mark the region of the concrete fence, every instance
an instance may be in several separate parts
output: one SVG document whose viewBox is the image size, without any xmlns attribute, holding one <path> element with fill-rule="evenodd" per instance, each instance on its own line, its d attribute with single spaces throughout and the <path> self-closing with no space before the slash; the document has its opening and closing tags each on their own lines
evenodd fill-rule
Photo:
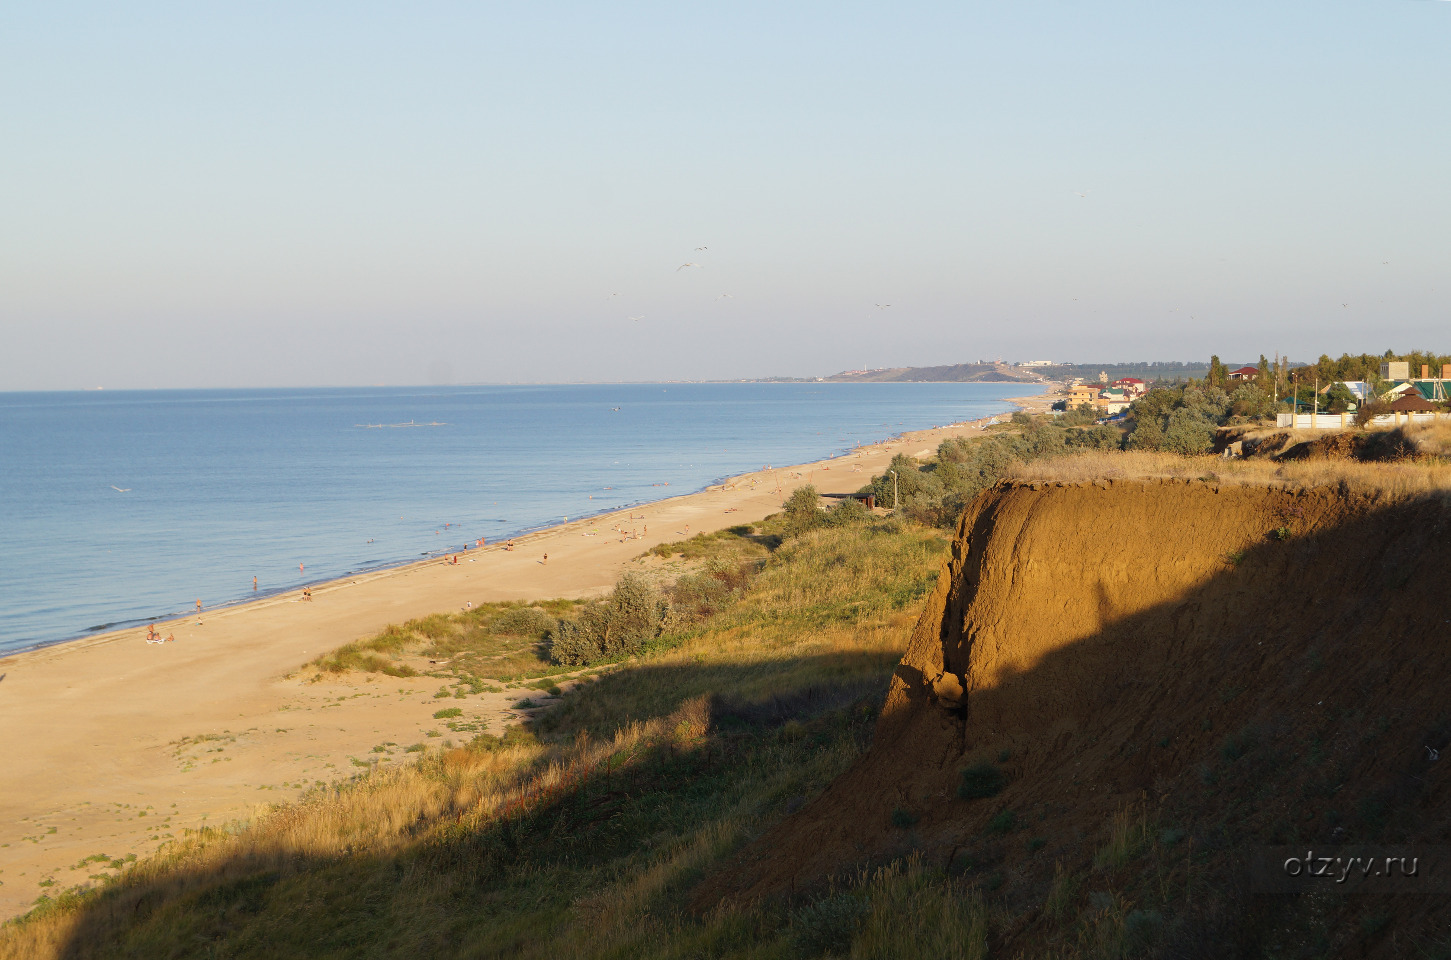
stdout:
<svg viewBox="0 0 1451 960">
<path fill-rule="evenodd" d="M 1354 425 L 1353 415 L 1345 414 L 1279 413 L 1277 417 L 1276 427 L 1291 427 L 1301 429 L 1347 429 Z M 1385 414 L 1375 418 L 1371 424 L 1378 426 L 1407 424 L 1413 422 L 1428 422 L 1439 419 L 1451 419 L 1451 415 L 1432 412 L 1412 413 L 1411 412 Z"/>
</svg>

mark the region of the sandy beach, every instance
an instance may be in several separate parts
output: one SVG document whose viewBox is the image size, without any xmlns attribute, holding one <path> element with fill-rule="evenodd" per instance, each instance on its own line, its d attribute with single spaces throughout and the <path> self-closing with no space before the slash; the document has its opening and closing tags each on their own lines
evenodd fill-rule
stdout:
<svg viewBox="0 0 1451 960">
<path fill-rule="evenodd" d="M 0 659 L 0 728 L 7 734 L 0 778 L 0 920 L 23 912 L 43 893 L 54 894 L 102 874 L 97 857 L 145 856 L 185 830 L 250 818 L 270 805 L 295 799 L 312 785 L 346 778 L 375 763 L 404 762 L 411 743 L 439 744 L 435 678 L 351 674 L 318 682 L 299 668 L 314 657 L 408 619 L 480 602 L 590 596 L 610 589 L 626 565 L 654 545 L 761 519 L 779 510 L 794 488 L 810 483 L 823 493 L 855 492 L 899 453 L 926 456 L 946 437 L 979 433 L 984 420 L 910 433 L 821 462 L 757 470 L 701 491 L 554 527 L 516 540 L 512 552 L 494 544 L 461 555 L 457 566 L 437 559 L 315 586 L 309 603 L 296 591 L 157 625 L 172 643 L 147 644 L 144 628 L 105 634 Z M 516 702 L 536 691 L 506 690 L 448 702 L 497 733 L 518 714 Z M 649 532 L 625 543 L 609 529 L 620 521 Z M 1045 410 L 1052 397 L 1046 394 L 1012 401 L 1031 411 Z"/>
</svg>

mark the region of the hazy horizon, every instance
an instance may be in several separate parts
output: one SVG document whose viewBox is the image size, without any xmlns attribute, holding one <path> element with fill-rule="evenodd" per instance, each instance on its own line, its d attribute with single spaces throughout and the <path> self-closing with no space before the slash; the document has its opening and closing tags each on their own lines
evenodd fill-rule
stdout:
<svg viewBox="0 0 1451 960">
<path fill-rule="evenodd" d="M 994 5 L 780 5 L 478 8 L 463 4 L 210 7 L 15 4 L 0 13 L 0 102 L 8 137 L 0 159 L 0 390 L 618 382 L 826 376 L 845 369 L 1115 355 L 1122 361 L 1443 348 L 1451 195 L 1443 165 L 1451 135 L 1439 120 L 1451 105 L 1451 4 L 1395 0 L 1385 3 Z"/>
</svg>

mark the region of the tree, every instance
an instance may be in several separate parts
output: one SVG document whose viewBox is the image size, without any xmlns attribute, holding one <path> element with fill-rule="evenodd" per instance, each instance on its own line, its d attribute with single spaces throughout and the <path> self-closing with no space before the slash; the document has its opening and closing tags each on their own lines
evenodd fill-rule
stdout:
<svg viewBox="0 0 1451 960">
<path fill-rule="evenodd" d="M 814 485 L 808 484 L 795 490 L 784 504 L 788 527 L 793 534 L 799 534 L 820 524 L 823 518 L 818 504 L 820 496 Z"/>
<path fill-rule="evenodd" d="M 1325 392 L 1321 407 L 1331 414 L 1338 414 L 1346 412 L 1357 405 L 1357 399 L 1343 383 L 1337 381 Z"/>
<path fill-rule="evenodd" d="M 1228 370 L 1226 365 L 1222 363 L 1217 355 L 1212 355 L 1210 361 L 1210 367 L 1205 381 L 1209 386 L 1222 388 L 1228 383 Z"/>
</svg>

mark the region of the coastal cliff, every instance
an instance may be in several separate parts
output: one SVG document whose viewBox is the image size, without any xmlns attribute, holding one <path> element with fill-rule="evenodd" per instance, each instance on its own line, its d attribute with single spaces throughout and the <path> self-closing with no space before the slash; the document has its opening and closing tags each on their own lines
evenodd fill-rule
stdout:
<svg viewBox="0 0 1451 960">
<path fill-rule="evenodd" d="M 1243 880 L 1243 862 L 1232 851 L 1251 843 L 1411 841 L 1436 837 L 1446 826 L 1446 764 L 1435 761 L 1451 736 L 1443 684 L 1451 658 L 1444 586 L 1451 510 L 1440 496 L 1392 504 L 1333 490 L 1300 491 L 1182 481 L 1003 482 L 977 499 L 962 518 L 949 557 L 895 672 L 870 750 L 819 797 L 766 833 L 697 889 L 695 906 L 806 892 L 912 852 L 948 872 L 973 871 L 1042 895 L 1052 868 L 1094 870 L 1094 851 L 1129 810 L 1229 851 L 1205 865 L 1206 876 Z M 966 781 L 983 773 L 1001 789 L 974 790 Z M 1246 905 L 1224 902 L 1217 909 L 1243 918 Z"/>
</svg>

